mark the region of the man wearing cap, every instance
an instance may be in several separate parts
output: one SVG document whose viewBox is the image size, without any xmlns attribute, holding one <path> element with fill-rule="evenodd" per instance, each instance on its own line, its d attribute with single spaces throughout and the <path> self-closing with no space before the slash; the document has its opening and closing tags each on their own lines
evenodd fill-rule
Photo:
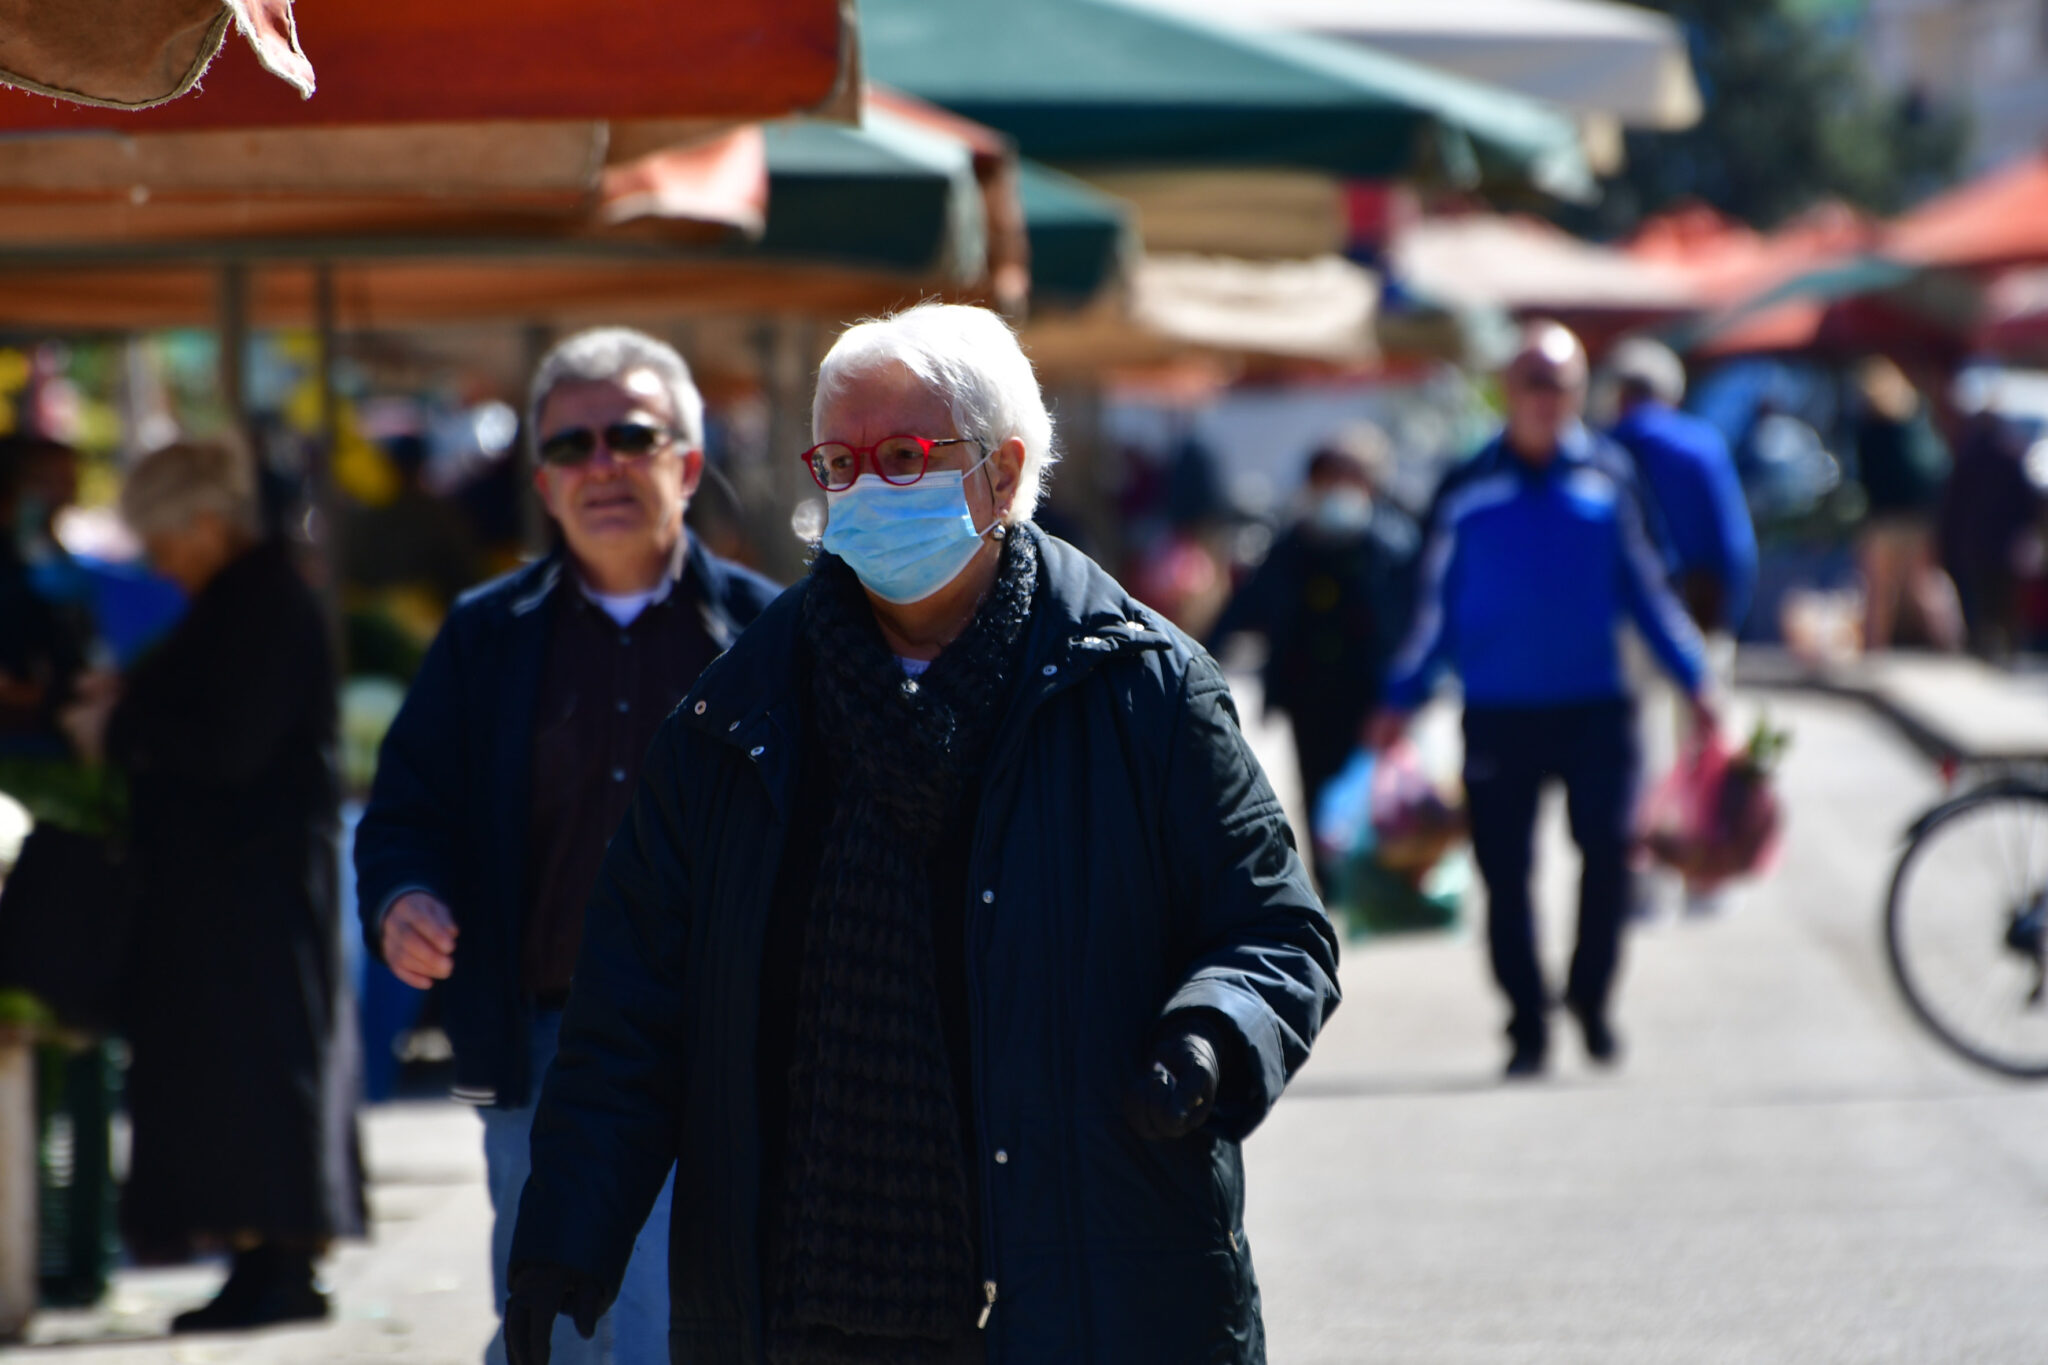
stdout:
<svg viewBox="0 0 2048 1365">
<path fill-rule="evenodd" d="M 1590 1058 L 1607 1065 L 1619 1055 L 1607 1011 L 1628 898 L 1632 816 L 1640 769 L 1633 706 L 1617 642 L 1623 621 L 1633 622 L 1657 660 L 1692 699 L 1699 723 L 1712 726 L 1701 638 L 1667 583 L 1664 560 L 1651 537 L 1629 457 L 1582 424 L 1588 366 L 1578 338 L 1554 322 L 1529 326 L 1502 378 L 1508 415 L 1503 432 L 1444 479 L 1430 512 L 1418 578 L 1415 624 L 1392 666 L 1383 709 L 1369 736 L 1381 748 L 1396 740 L 1445 667 L 1459 674 L 1464 690 L 1465 773 L 1475 854 L 1488 890 L 1488 935 L 1493 971 L 1510 1004 L 1508 1076 L 1536 1076 L 1547 1064 L 1550 998 L 1537 955 L 1530 886 L 1539 791 L 1553 777 L 1566 787 L 1572 835 L 1583 856 L 1577 947 L 1562 1002 L 1579 1023 Z"/>
<path fill-rule="evenodd" d="M 604 853 L 625 812 L 652 736 L 700 674 L 779 591 L 768 581 L 711 555 L 682 523 L 703 468 L 703 401 L 682 358 L 665 343 L 625 328 L 606 328 L 571 336 L 544 359 L 531 384 L 527 417 L 538 492 L 560 536 L 555 552 L 464 597 L 445 623 L 383 745 L 374 788 L 354 846 L 366 941 L 406 985 L 438 991 L 456 1063 L 455 1097 L 479 1106 L 493 1214 L 492 1268 L 501 1315 L 509 1292 L 511 1236 L 530 1165 L 529 1133 L 542 1077 L 554 1056 L 590 897 Z M 564 1319 L 555 1335 L 555 1361 L 627 1365 L 668 1359 L 667 1190 L 636 1244 L 616 1302 L 587 1341 Z M 507 1359 L 501 1330 L 485 1360 Z"/>
</svg>

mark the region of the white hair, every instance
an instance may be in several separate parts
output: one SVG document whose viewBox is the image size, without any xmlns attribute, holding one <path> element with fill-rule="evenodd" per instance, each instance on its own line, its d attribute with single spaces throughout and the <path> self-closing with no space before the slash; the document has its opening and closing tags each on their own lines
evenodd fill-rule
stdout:
<svg viewBox="0 0 2048 1365">
<path fill-rule="evenodd" d="M 245 449 L 229 439 L 205 441 L 179 441 L 144 456 L 127 476 L 118 498 L 122 520 L 137 537 L 183 530 L 204 513 L 218 514 L 230 527 L 252 534 L 259 530 L 260 520 L 254 463 Z"/>
<path fill-rule="evenodd" d="M 1057 460 L 1052 420 L 1034 371 L 1013 330 L 998 314 L 980 307 L 927 302 L 886 317 L 859 322 L 842 334 L 821 363 L 813 411 L 813 439 L 823 439 L 819 425 L 827 404 L 839 397 L 855 379 L 890 365 L 902 365 L 948 405 L 959 433 L 981 442 L 991 452 L 1006 440 L 1017 437 L 1025 447 L 1017 491 L 1003 519 L 1010 525 L 1029 520 L 1042 499 L 1047 471 Z"/>
<path fill-rule="evenodd" d="M 1683 399 L 1686 387 L 1686 369 L 1680 357 L 1664 344 L 1646 337 L 1634 337 L 1618 342 L 1606 366 L 1616 382 L 1640 388 L 1661 402 L 1675 406 Z"/>
<path fill-rule="evenodd" d="M 668 394 L 680 444 L 694 451 L 704 446 L 704 402 L 686 362 L 672 346 L 633 328 L 605 327 L 581 331 L 556 344 L 539 363 L 529 388 L 526 424 L 529 453 L 536 453 L 542 436 L 538 430 L 539 414 L 552 390 L 565 383 L 620 381 L 637 372 L 653 374 Z"/>
</svg>

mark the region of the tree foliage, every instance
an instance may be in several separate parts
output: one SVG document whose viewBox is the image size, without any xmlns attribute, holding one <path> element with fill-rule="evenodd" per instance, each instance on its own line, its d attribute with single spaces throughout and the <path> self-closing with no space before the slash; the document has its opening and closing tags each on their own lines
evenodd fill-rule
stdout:
<svg viewBox="0 0 2048 1365">
<path fill-rule="evenodd" d="M 1627 137 L 1627 166 L 1606 188 L 1594 225 L 1608 234 L 1625 233 L 1643 218 L 1683 200 L 1696 199 L 1757 227 L 1770 228 L 1822 200 L 1838 198 L 1879 213 L 1892 213 L 1955 179 L 1966 140 L 1967 125 L 1958 114 L 1930 109 L 1918 96 L 1879 90 L 1867 73 L 1850 31 L 1814 18 L 1792 0 L 1635 0 L 1672 16 L 1685 30 L 1706 111 L 1692 129 L 1669 133 L 1631 131 Z"/>
</svg>

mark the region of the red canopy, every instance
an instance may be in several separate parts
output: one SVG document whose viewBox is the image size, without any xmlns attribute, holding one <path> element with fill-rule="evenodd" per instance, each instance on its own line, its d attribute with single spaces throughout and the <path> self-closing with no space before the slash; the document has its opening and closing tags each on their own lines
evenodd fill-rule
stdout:
<svg viewBox="0 0 2048 1365">
<path fill-rule="evenodd" d="M 1885 254 L 1915 264 L 1961 268 L 1987 268 L 2048 263 L 2048 152 L 2031 156 L 1937 197 L 1899 218 L 1884 236 Z"/>
<path fill-rule="evenodd" d="M 0 131 L 116 130 L 129 133 L 488 120 L 754 120 L 815 109 L 849 88 L 852 43 L 841 0 L 748 0 L 747 4 L 679 3 L 675 0 L 439 0 L 402 4 L 341 0 L 299 10 L 296 37 L 319 70 L 319 94 L 311 99 L 264 69 L 248 45 L 227 43 L 200 86 L 172 102 L 138 112 L 61 103 L 25 90 L 0 88 Z M 93 52 L 91 21 L 97 16 L 99 49 L 141 53 L 114 97 L 148 95 L 149 72 L 171 69 L 154 98 L 179 95 L 199 73 L 179 65 L 238 17 L 273 63 L 289 68 L 291 7 L 279 0 L 0 0 L 13 79 L 81 93 L 78 72 Z M 48 78 L 20 70 L 15 38 L 53 32 Z"/>
</svg>

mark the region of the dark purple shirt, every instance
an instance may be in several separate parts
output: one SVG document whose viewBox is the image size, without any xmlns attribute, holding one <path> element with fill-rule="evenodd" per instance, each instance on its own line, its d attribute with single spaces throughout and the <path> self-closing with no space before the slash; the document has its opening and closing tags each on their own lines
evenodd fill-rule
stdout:
<svg viewBox="0 0 2048 1365">
<path fill-rule="evenodd" d="M 537 1000 L 554 1001 L 567 994 L 580 945 L 584 911 L 610 840 L 626 814 L 646 751 L 659 727 L 719 651 L 702 619 L 703 590 L 681 560 L 672 590 L 623 627 L 585 596 L 567 572 L 549 604 L 549 637 L 535 718 L 521 976 L 523 989 Z"/>
</svg>

